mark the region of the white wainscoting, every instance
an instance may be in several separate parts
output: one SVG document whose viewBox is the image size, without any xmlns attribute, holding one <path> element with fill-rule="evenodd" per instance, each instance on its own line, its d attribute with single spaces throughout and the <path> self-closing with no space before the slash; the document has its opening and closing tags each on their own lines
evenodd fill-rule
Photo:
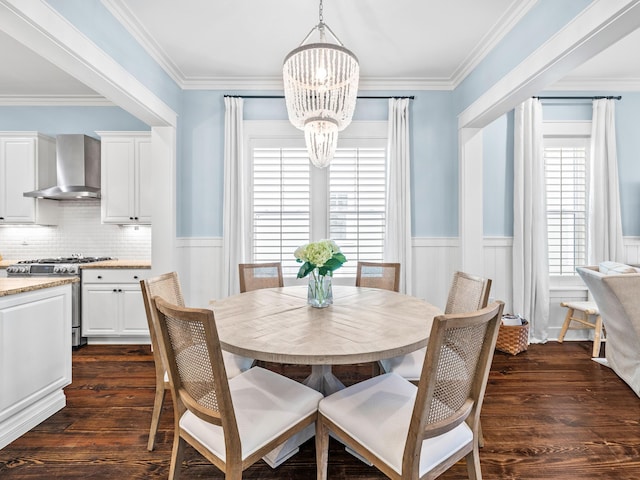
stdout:
<svg viewBox="0 0 640 480">
<path fill-rule="evenodd" d="M 210 301 L 222 297 L 222 237 L 208 237 L 206 238 L 177 238 L 178 271 L 186 302 L 189 306 L 208 308 Z M 460 268 L 460 245 L 458 237 L 434 238 L 413 238 L 413 295 L 444 308 L 453 273 Z M 492 278 L 491 299 L 501 300 L 505 302 L 505 312 L 512 312 L 512 237 L 485 237 L 483 250 L 484 258 L 484 272 L 467 272 Z M 551 283 L 550 299 L 549 340 L 556 340 L 567 310 L 559 306 L 561 301 L 587 299 L 587 289 L 578 277 Z M 630 264 L 640 264 L 640 237 L 625 237 L 626 261 Z M 572 331 L 567 334 L 567 340 L 588 338 L 589 331 Z"/>
</svg>

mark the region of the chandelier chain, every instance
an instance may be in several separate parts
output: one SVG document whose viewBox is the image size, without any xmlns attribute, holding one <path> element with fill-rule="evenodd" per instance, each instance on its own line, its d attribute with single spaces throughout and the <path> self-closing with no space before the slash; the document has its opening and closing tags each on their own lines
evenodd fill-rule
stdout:
<svg viewBox="0 0 640 480">
<path fill-rule="evenodd" d="M 321 24 L 325 23 L 323 21 L 323 2 L 324 1 L 320 0 L 319 5 L 319 23 Z"/>
</svg>

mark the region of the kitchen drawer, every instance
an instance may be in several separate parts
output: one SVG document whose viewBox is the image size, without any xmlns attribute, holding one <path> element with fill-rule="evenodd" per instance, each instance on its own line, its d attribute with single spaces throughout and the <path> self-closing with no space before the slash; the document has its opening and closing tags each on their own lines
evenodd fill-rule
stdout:
<svg viewBox="0 0 640 480">
<path fill-rule="evenodd" d="M 101 283 L 105 284 L 110 283 L 137 283 L 142 279 L 147 277 L 150 272 L 148 269 L 84 269 L 82 272 L 82 280 L 83 284 L 90 283 Z"/>
</svg>

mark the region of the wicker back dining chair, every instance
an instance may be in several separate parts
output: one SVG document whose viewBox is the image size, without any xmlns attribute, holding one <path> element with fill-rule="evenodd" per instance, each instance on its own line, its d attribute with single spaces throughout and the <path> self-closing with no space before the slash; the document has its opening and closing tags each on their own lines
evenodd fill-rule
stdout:
<svg viewBox="0 0 640 480">
<path fill-rule="evenodd" d="M 151 452 L 154 448 L 160 416 L 164 402 L 166 391 L 170 388 L 166 369 L 161 358 L 158 343 L 157 330 L 154 319 L 155 311 L 150 300 L 155 296 L 161 297 L 172 304 L 184 306 L 184 300 L 178 276 L 175 271 L 139 281 L 141 288 L 146 314 L 155 366 L 155 397 L 147 448 Z M 254 360 L 227 352 L 223 352 L 228 374 L 234 376 L 251 367 Z"/>
<path fill-rule="evenodd" d="M 270 288 L 283 287 L 284 285 L 281 262 L 272 262 L 270 263 L 247 263 L 239 264 L 239 271 L 240 293 L 266 288 Z"/>
<path fill-rule="evenodd" d="M 319 416 L 316 431 L 317 479 L 327 479 L 328 443 L 331 435 L 371 463 L 388 477 L 394 479 L 430 479 L 438 477 L 461 459 L 465 458 L 469 479 L 481 479 L 479 453 L 479 413 L 481 409 L 504 304 L 499 301 L 483 309 L 469 313 L 441 315 L 434 319 L 421 377 L 417 386 L 393 373 L 384 374 L 353 385 L 324 398 L 319 405 Z"/>
<path fill-rule="evenodd" d="M 400 263 L 390 263 L 368 262 L 359 261 L 357 265 L 356 286 L 361 287 L 379 288 L 398 292 L 400 285 Z"/>
<path fill-rule="evenodd" d="M 169 479 L 178 479 L 185 445 L 189 444 L 224 473 L 226 479 L 241 480 L 243 471 L 286 440 L 314 423 L 317 418 L 317 406 L 322 394 L 298 382 L 260 367 L 254 367 L 228 380 L 214 316 L 211 310 L 186 308 L 171 304 L 159 297 L 153 298 L 159 330 L 159 344 L 162 357 L 167 365 L 174 404 L 175 429 Z"/>
<path fill-rule="evenodd" d="M 445 314 L 458 313 L 467 313 L 481 309 L 487 306 L 492 280 L 458 271 L 454 273 L 445 309 Z M 381 360 L 379 364 L 382 372 L 393 372 L 413 382 L 417 382 L 420 378 L 426 347 L 402 356 Z"/>
<path fill-rule="evenodd" d="M 178 277 L 176 272 L 170 272 L 153 278 L 145 279 L 140 281 L 142 294 L 145 308 L 150 336 L 152 352 L 154 357 L 156 386 L 153 411 L 150 430 L 147 447 L 149 451 L 153 450 L 159 422 L 160 415 L 164 402 L 166 391 L 170 388 L 166 371 L 161 358 L 158 343 L 157 334 L 153 319 L 154 314 L 151 299 L 154 296 L 160 296 L 177 305 L 184 305 L 184 301 Z"/>
<path fill-rule="evenodd" d="M 452 283 L 449 292 L 447 303 L 445 309 L 445 313 L 465 313 L 474 311 L 479 309 L 485 307 L 488 303 L 492 280 L 462 272 L 457 271 L 454 274 Z"/>
</svg>

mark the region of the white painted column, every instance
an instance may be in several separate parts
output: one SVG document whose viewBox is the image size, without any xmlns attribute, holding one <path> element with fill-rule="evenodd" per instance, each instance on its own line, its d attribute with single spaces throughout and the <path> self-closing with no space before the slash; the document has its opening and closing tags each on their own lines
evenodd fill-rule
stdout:
<svg viewBox="0 0 640 480">
<path fill-rule="evenodd" d="M 176 239 L 176 187 L 175 183 L 176 173 L 176 129 L 172 127 L 152 127 L 151 147 L 154 164 L 152 183 L 154 202 L 152 212 L 152 271 L 154 275 L 177 270 Z"/>
<path fill-rule="evenodd" d="M 459 132 L 459 227 L 461 266 L 461 270 L 468 273 L 482 276 L 484 272 L 483 251 L 483 144 L 482 129 L 474 128 L 461 128 Z"/>
</svg>

